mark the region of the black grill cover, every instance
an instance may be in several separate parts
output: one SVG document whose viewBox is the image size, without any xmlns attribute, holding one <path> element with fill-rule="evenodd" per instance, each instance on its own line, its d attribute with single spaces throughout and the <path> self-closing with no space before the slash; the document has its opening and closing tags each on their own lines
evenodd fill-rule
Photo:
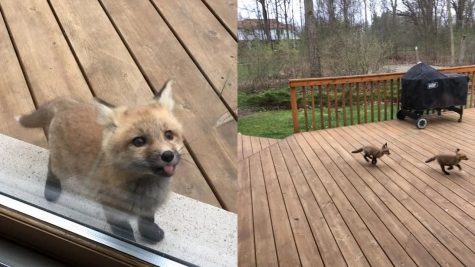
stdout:
<svg viewBox="0 0 475 267">
<path fill-rule="evenodd" d="M 402 89 L 401 102 L 403 107 L 407 109 L 422 110 L 436 108 L 445 108 L 458 105 L 465 105 L 467 100 L 468 83 L 469 79 L 467 75 L 459 74 L 443 74 L 425 63 L 419 63 L 407 71 L 407 72 L 402 78 Z"/>
</svg>

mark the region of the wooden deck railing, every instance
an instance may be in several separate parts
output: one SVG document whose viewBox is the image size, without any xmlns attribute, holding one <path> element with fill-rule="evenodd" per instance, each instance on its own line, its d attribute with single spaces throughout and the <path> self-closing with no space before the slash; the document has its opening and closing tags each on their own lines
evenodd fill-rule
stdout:
<svg viewBox="0 0 475 267">
<path fill-rule="evenodd" d="M 306 131 L 328 128 L 364 123 L 391 119 L 395 117 L 400 104 L 401 83 L 401 79 L 405 72 L 397 72 L 399 73 L 378 74 L 334 77 L 299 79 L 293 79 L 289 80 L 294 133 L 301 132 L 299 120 L 304 122 Z M 468 98 L 466 106 L 473 107 L 474 103 L 473 95 L 474 91 L 475 69 L 475 65 L 469 66 L 457 67 L 438 69 L 441 73 L 458 73 L 468 75 L 470 79 L 468 87 Z M 299 116 L 299 105 L 303 110 L 303 118 Z M 311 127 L 309 127 L 309 108 L 311 117 Z"/>
</svg>

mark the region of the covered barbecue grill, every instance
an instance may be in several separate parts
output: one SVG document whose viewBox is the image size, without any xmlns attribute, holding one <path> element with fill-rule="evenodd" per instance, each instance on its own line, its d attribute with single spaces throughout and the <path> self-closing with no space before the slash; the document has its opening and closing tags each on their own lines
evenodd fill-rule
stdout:
<svg viewBox="0 0 475 267">
<path fill-rule="evenodd" d="M 416 126 L 420 129 L 426 128 L 427 123 L 426 119 L 422 117 L 424 110 L 434 109 L 438 111 L 438 115 L 441 115 L 441 110 L 444 109 L 456 112 L 461 115 L 458 122 L 462 121 L 463 107 L 467 100 L 468 83 L 469 79 L 467 75 L 450 73 L 446 74 L 441 73 L 425 63 L 419 63 L 407 71 L 407 72 L 402 78 L 401 108 L 397 113 L 397 118 L 403 120 L 406 116 L 416 120 Z M 454 107 L 460 105 L 460 108 Z"/>
</svg>

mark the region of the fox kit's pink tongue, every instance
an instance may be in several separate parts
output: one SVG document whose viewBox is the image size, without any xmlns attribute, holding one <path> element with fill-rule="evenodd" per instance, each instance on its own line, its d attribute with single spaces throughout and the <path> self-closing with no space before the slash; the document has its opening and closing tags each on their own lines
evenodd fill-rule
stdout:
<svg viewBox="0 0 475 267">
<path fill-rule="evenodd" d="M 170 166 L 165 166 L 163 167 L 164 171 L 168 174 L 173 174 L 174 170 L 174 166 L 168 165 Z"/>
</svg>

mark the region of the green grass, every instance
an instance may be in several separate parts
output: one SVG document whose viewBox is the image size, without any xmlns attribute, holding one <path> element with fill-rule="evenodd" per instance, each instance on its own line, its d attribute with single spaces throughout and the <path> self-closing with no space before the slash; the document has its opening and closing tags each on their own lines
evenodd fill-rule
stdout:
<svg viewBox="0 0 475 267">
<path fill-rule="evenodd" d="M 241 134 L 264 137 L 282 139 L 294 133 L 293 127 L 292 112 L 291 110 L 281 110 L 279 111 L 269 111 L 256 113 L 249 116 L 239 118 L 238 130 Z M 300 110 L 298 115 L 299 119 L 299 126 L 301 131 L 305 131 L 305 126 L 304 111 Z M 325 108 L 323 112 L 323 119 L 325 128 L 328 128 L 328 109 Z M 308 116 L 309 130 L 313 130 L 313 124 L 311 112 L 311 109 L 308 109 Z M 336 127 L 336 117 L 334 107 L 331 110 L 331 115 L 332 127 Z M 343 126 L 343 109 L 339 108 L 338 118 L 339 122 L 339 126 Z M 351 125 L 350 116 L 350 111 L 349 107 L 346 107 L 346 125 Z M 360 105 L 360 123 L 364 123 L 364 107 Z M 353 124 L 357 124 L 357 111 L 356 106 L 353 109 Z M 371 113 L 370 106 L 367 106 L 367 122 L 371 122 Z M 319 110 L 317 110 L 316 118 L 317 124 L 317 129 L 320 129 L 320 117 Z M 378 121 L 377 107 L 376 106 L 373 114 L 374 118 L 374 121 Z M 381 107 L 380 121 L 384 120 L 384 106 Z M 388 105 L 387 116 L 387 120 L 391 119 L 390 107 Z M 394 119 L 396 116 L 397 108 L 395 105 L 393 112 Z"/>
<path fill-rule="evenodd" d="M 293 126 L 291 110 L 283 110 L 279 111 L 269 111 L 256 113 L 252 115 L 244 117 L 239 118 L 238 125 L 238 130 L 241 134 L 264 137 L 275 138 L 283 138 L 288 136 L 293 133 Z"/>
</svg>

